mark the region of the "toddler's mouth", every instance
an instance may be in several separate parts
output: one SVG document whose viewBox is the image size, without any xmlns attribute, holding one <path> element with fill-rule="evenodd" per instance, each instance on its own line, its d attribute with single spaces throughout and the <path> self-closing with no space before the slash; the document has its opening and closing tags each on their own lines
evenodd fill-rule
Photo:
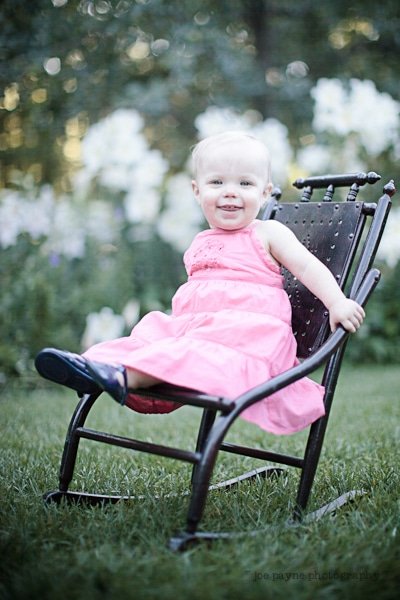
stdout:
<svg viewBox="0 0 400 600">
<path fill-rule="evenodd" d="M 220 209 L 225 211 L 232 212 L 237 211 L 242 209 L 242 207 L 234 205 L 228 204 L 230 205 L 223 205 L 219 207 Z"/>
</svg>

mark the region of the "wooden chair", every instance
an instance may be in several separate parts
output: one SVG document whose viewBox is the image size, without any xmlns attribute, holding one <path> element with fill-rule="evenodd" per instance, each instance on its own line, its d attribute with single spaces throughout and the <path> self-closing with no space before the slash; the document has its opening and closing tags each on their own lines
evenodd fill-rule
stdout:
<svg viewBox="0 0 400 600">
<path fill-rule="evenodd" d="M 70 490 L 79 444 L 82 438 L 193 463 L 192 478 L 186 529 L 170 539 L 171 550 L 183 550 L 189 544 L 200 539 L 211 540 L 228 534 L 198 531 L 209 490 L 216 487 L 231 486 L 245 479 L 279 473 L 284 469 L 276 464 L 297 468 L 301 472 L 292 522 L 318 517 L 338 507 L 353 497 L 355 492 L 349 492 L 310 515 L 304 515 L 320 457 L 335 390 L 349 334 L 340 326 L 333 334 L 329 333 L 328 315 L 323 305 L 287 271 L 285 277 L 286 287 L 293 309 L 293 330 L 297 339 L 300 364 L 293 368 L 236 398 L 216 397 L 202 393 L 166 385 L 139 391 L 143 396 L 160 398 L 198 407 L 203 410 L 195 449 L 190 450 L 170 447 L 85 428 L 85 420 L 100 394 L 88 394 L 81 397 L 69 425 L 60 469 L 59 488 L 44 495 L 45 502 L 58 502 L 62 500 L 95 504 L 120 501 L 123 497 L 92 494 Z M 282 203 L 277 189 L 261 218 L 266 219 L 277 219 L 292 229 L 303 244 L 329 267 L 348 296 L 365 306 L 380 277 L 380 272 L 372 266 L 391 206 L 391 198 L 395 192 L 393 180 L 385 185 L 382 196 L 375 202 L 363 202 L 358 197 L 361 186 L 378 182 L 380 175 L 365 173 L 326 176 L 297 180 L 293 185 L 303 192 L 298 202 Z M 322 383 L 325 387 L 325 415 L 311 425 L 303 456 L 293 456 L 275 453 L 262 448 L 240 446 L 225 441 L 227 432 L 244 409 L 314 371 L 324 365 Z M 265 466 L 215 486 L 210 486 L 210 480 L 219 451 L 255 458 L 274 465 Z M 349 189 L 345 200 L 334 200 L 335 189 L 344 186 Z M 322 190 L 323 196 L 315 201 L 313 197 Z"/>
</svg>

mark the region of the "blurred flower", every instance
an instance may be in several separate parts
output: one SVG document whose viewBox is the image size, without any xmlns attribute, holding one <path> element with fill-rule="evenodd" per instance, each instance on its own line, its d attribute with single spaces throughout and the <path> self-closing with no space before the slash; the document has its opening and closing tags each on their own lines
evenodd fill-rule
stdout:
<svg viewBox="0 0 400 600">
<path fill-rule="evenodd" d="M 157 188 L 161 184 L 164 174 L 168 169 L 168 165 L 158 150 L 151 150 L 142 131 L 144 123 L 142 118 L 136 110 L 120 109 L 112 113 L 108 117 L 91 126 L 82 143 L 82 150 L 83 172 L 77 179 L 77 184 L 83 187 L 88 185 L 88 180 L 96 178 L 102 186 L 112 191 L 129 193 L 130 197 L 141 198 L 145 203 L 145 196 L 143 192 Z"/>
<path fill-rule="evenodd" d="M 29 192 L 22 193 L 11 190 L 2 190 L 0 198 L 0 220 L 1 224 L 0 233 L 0 245 L 4 248 L 14 245 L 17 241 L 18 236 L 22 233 L 27 233 L 31 238 L 36 240 L 42 236 L 48 235 L 51 228 L 51 215 L 54 203 L 52 188 L 45 186 L 39 192 L 39 196 L 27 199 Z"/>
<path fill-rule="evenodd" d="M 24 214 L 25 202 L 18 192 L 7 190 L 3 190 L 1 193 L 0 216 L 1 227 L 0 228 L 0 243 L 3 248 L 6 248 L 15 244 L 19 235 L 24 229 Z"/>
<path fill-rule="evenodd" d="M 377 255 L 377 257 L 385 261 L 391 267 L 395 267 L 400 258 L 400 208 L 393 208 L 390 213 L 384 233 L 381 240 Z"/>
<path fill-rule="evenodd" d="M 367 170 L 366 163 L 359 157 L 359 143 L 353 136 L 349 136 L 340 141 L 340 152 L 335 144 L 328 145 L 316 144 L 304 147 L 297 152 L 296 158 L 298 167 L 304 172 L 303 176 L 316 175 L 320 175 L 326 173 L 353 172 L 359 172 Z"/>
<path fill-rule="evenodd" d="M 375 157 L 394 144 L 399 137 L 400 115 L 400 103 L 396 101 L 387 93 L 379 93 L 376 89 L 375 84 L 371 81 L 360 81 L 352 78 L 350 101 L 352 107 L 353 123 L 353 129 L 359 133 L 361 142 L 369 154 Z"/>
<path fill-rule="evenodd" d="M 82 143 L 83 168 L 76 178 L 77 192 L 88 193 L 92 183 L 95 179 L 105 188 L 113 192 L 123 193 L 123 203 L 125 211 L 125 218 L 132 223 L 153 223 L 159 214 L 161 203 L 161 189 L 164 178 L 169 168 L 169 164 L 163 157 L 160 151 L 150 149 L 142 130 L 144 123 L 138 112 L 134 110 L 121 109 L 114 112 L 101 121 L 91 126 Z"/>
<path fill-rule="evenodd" d="M 124 319 L 125 323 L 127 327 L 132 328 L 137 322 L 139 318 L 140 312 L 140 301 L 133 299 L 128 301 L 122 311 L 122 315 Z"/>
<path fill-rule="evenodd" d="M 96 123 L 90 127 L 82 142 L 82 159 L 85 169 L 94 176 L 115 166 L 128 166 L 137 162 L 147 149 L 146 140 L 140 132 L 143 126 L 143 118 L 134 110 L 119 109 L 104 119 Z"/>
<path fill-rule="evenodd" d="M 198 132 L 198 136 L 200 139 L 229 130 L 248 130 L 251 125 L 245 115 L 240 115 L 231 109 L 229 108 L 221 108 L 214 106 L 209 106 L 204 113 L 202 113 L 196 117 L 194 122 Z"/>
<path fill-rule="evenodd" d="M 200 229 L 203 222 L 203 216 L 193 194 L 190 175 L 183 173 L 168 178 L 165 202 L 165 208 L 158 219 L 157 228 L 159 235 L 173 246 L 180 251 L 186 250 L 193 238 Z"/>
<path fill-rule="evenodd" d="M 253 135 L 264 143 L 270 151 L 272 167 L 272 178 L 274 183 L 282 185 L 286 183 L 288 178 L 288 171 L 289 165 L 292 159 L 293 152 L 288 137 L 288 130 L 286 126 L 281 123 L 276 119 L 270 118 L 254 126 L 250 131 Z"/>
<path fill-rule="evenodd" d="M 84 199 L 89 196 L 92 183 L 93 175 L 87 169 L 82 169 L 77 171 L 72 178 L 73 193 L 75 197 Z"/>
<path fill-rule="evenodd" d="M 130 188 L 149 189 L 157 188 L 162 184 L 164 176 L 168 172 L 169 166 L 168 162 L 164 159 L 160 151 L 156 150 L 150 150 L 143 155 L 140 160 L 135 166 L 135 170 L 130 183 Z"/>
<path fill-rule="evenodd" d="M 286 183 L 288 176 L 288 167 L 293 153 L 288 138 L 288 131 L 286 127 L 276 119 L 268 119 L 261 122 L 261 116 L 254 111 L 247 111 L 241 115 L 228 108 L 220 108 L 212 106 L 207 108 L 205 112 L 197 116 L 195 120 L 195 125 L 198 131 L 198 137 L 201 139 L 208 136 L 230 130 L 243 130 L 261 140 L 269 148 L 272 158 L 272 174 L 274 182 L 281 184 Z"/>
<path fill-rule="evenodd" d="M 311 95 L 314 99 L 315 103 L 314 111 L 313 128 L 317 131 L 331 131 L 339 135 L 345 136 L 349 133 L 351 120 L 349 114 L 346 93 L 342 83 L 339 79 L 332 79 L 320 78 L 316 85 L 311 91 Z"/>
<path fill-rule="evenodd" d="M 33 239 L 37 239 L 42 236 L 49 234 L 51 227 L 51 216 L 55 202 L 54 189 L 49 185 L 40 187 L 38 196 L 36 200 L 28 203 L 30 210 L 28 211 L 29 215 L 27 219 L 26 230 Z"/>
<path fill-rule="evenodd" d="M 394 100 L 389 94 L 378 92 L 373 81 L 365 80 L 351 79 L 347 89 L 339 79 L 331 79 L 321 78 L 310 92 L 315 102 L 313 125 L 315 130 L 321 132 L 325 131 L 344 137 L 352 133 L 357 133 L 361 144 L 371 156 L 376 156 L 395 144 L 399 137 L 400 115 L 399 116 L 400 103 Z"/>
<path fill-rule="evenodd" d="M 139 222 L 151 223 L 155 221 L 160 210 L 161 202 L 161 196 L 160 191 L 163 180 L 168 170 L 168 164 L 159 151 L 154 150 L 146 154 L 131 174 L 131 181 L 126 195 L 124 200 L 124 204 L 127 220 L 132 223 L 141 223 Z"/>
<path fill-rule="evenodd" d="M 51 227 L 48 238 L 43 246 L 43 251 L 48 254 L 56 254 L 63 255 L 69 259 L 82 258 L 85 253 L 86 231 L 86 220 L 80 211 L 70 202 L 68 198 L 64 198 L 58 201 L 54 207 L 52 218 Z"/>
<path fill-rule="evenodd" d="M 86 350 L 94 344 L 118 338 L 123 334 L 125 323 L 124 317 L 120 315 L 116 315 L 110 307 L 104 307 L 97 313 L 94 312 L 87 315 L 86 322 L 86 327 L 81 342 L 83 350 Z"/>
<path fill-rule="evenodd" d="M 306 175 L 313 175 L 325 173 L 332 167 L 332 154 L 331 149 L 320 144 L 312 144 L 314 145 L 307 146 L 299 150 L 297 154 L 297 160 L 298 166 L 306 172 Z"/>
<path fill-rule="evenodd" d="M 113 207 L 106 201 L 99 200 L 89 202 L 87 206 L 81 213 L 82 221 L 84 221 L 87 234 L 101 243 L 111 243 L 115 241 L 117 234 L 118 224 L 115 216 Z"/>
<path fill-rule="evenodd" d="M 157 219 L 161 204 L 160 193 L 152 189 L 136 189 L 130 191 L 126 196 L 124 200 L 125 214 L 128 221 L 132 223 L 152 223 Z"/>
</svg>

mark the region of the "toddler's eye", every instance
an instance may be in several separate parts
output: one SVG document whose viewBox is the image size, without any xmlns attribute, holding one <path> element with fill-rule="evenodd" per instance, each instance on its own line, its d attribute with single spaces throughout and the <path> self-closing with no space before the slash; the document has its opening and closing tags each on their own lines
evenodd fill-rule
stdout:
<svg viewBox="0 0 400 600">
<path fill-rule="evenodd" d="M 223 182 L 219 179 L 215 179 L 210 181 L 210 184 L 215 185 L 221 185 L 222 183 Z"/>
<path fill-rule="evenodd" d="M 240 185 L 243 186 L 250 186 L 253 184 L 249 181 L 245 180 L 243 182 L 242 180 Z"/>
</svg>

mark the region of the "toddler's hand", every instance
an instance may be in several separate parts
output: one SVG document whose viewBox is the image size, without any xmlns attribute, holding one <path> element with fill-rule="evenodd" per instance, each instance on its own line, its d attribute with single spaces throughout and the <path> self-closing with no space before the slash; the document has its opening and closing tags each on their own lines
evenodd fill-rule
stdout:
<svg viewBox="0 0 400 600">
<path fill-rule="evenodd" d="M 365 315 L 364 309 L 359 304 L 352 300 L 347 298 L 343 298 L 332 305 L 329 310 L 330 326 L 332 333 L 336 330 L 338 324 L 340 324 L 348 331 L 353 333 L 356 332 L 363 322 Z"/>
</svg>

